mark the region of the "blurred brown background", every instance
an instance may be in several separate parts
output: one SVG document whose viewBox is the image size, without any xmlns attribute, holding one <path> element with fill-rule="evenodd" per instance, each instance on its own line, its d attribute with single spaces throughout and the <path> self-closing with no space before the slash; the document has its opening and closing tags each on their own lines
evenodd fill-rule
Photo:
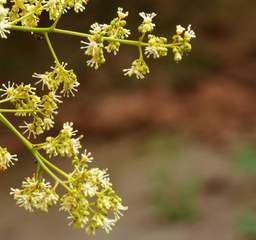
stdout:
<svg viewBox="0 0 256 240">
<path fill-rule="evenodd" d="M 58 27 L 86 32 L 93 22 L 109 22 L 115 15 L 117 7 L 121 6 L 130 12 L 128 24 L 133 33 L 132 38 L 138 38 L 136 27 L 140 21 L 138 11 L 158 12 L 156 34 L 166 36 L 174 34 L 176 24 L 191 25 L 197 34 L 197 39 L 193 41 L 193 52 L 179 64 L 175 64 L 171 57 L 148 61 L 152 73 L 143 81 L 122 77 L 122 69 L 128 67 L 137 54 L 136 48 L 122 47 L 118 56 L 107 56 L 107 62 L 98 72 L 86 67 L 85 58 L 80 48 L 80 38 L 68 36 L 52 35 L 53 44 L 59 57 L 75 70 L 79 77 L 81 86 L 76 98 L 67 100 L 60 108 L 57 120 L 56 130 L 66 121 L 73 121 L 78 129 L 85 134 L 84 145 L 94 153 L 97 165 L 103 168 L 108 168 L 117 189 L 130 209 L 109 236 L 100 231 L 93 239 L 138 239 L 213 240 L 217 239 L 228 240 L 256 239 L 256 175 L 256 152 L 255 148 L 256 132 L 256 35 L 254 29 L 256 21 L 256 2 L 251 0 L 214 0 L 210 1 L 196 0 L 175 0 L 107 1 L 91 0 L 84 14 L 68 14 L 61 19 Z M 83 233 L 68 227 L 66 217 L 55 208 L 48 214 L 37 213 L 31 214 L 16 207 L 14 202 L 8 194 L 10 187 L 18 187 L 22 179 L 32 173 L 34 168 L 31 157 L 20 143 L 4 128 L 0 127 L 1 134 L 0 143 L 19 153 L 19 161 L 15 168 L 0 176 L 0 212 L 0 239 L 20 240 L 69 239 L 81 239 L 88 238 Z M 0 63 L 1 81 L 15 80 L 20 81 L 31 81 L 32 73 L 46 71 L 53 62 L 45 42 L 30 34 L 13 32 L 7 41 L 0 41 Z M 69 163 L 58 163 L 64 166 Z"/>
</svg>

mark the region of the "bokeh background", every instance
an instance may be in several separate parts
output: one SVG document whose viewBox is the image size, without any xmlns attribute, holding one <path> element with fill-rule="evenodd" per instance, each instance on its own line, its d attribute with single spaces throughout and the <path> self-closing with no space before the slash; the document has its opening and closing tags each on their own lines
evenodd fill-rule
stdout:
<svg viewBox="0 0 256 240">
<path fill-rule="evenodd" d="M 91 0 L 84 15 L 68 14 L 61 19 L 59 27 L 86 32 L 94 21 L 107 22 L 114 17 L 118 5 L 130 11 L 128 26 L 133 30 L 132 38 L 137 38 L 136 27 L 140 21 L 138 11 L 158 12 L 156 34 L 170 36 L 174 34 L 176 24 L 187 25 L 191 23 L 198 37 L 193 43 L 192 54 L 176 65 L 170 57 L 148 62 L 151 68 L 151 74 L 143 81 L 122 77 L 122 69 L 127 67 L 137 55 L 137 49 L 130 47 L 122 47 L 118 57 L 107 56 L 107 63 L 98 71 L 87 68 L 83 54 L 80 49 L 80 38 L 68 36 L 52 35 L 53 44 L 59 57 L 73 68 L 79 76 L 81 87 L 76 98 L 67 100 L 60 108 L 55 131 L 66 121 L 73 121 L 78 129 L 85 134 L 84 145 L 94 153 L 96 165 L 102 168 L 108 168 L 116 189 L 122 197 L 129 210 L 110 235 L 100 232 L 92 239 L 101 240 L 133 239 L 186 240 L 250 240 L 256 239 L 256 151 L 255 147 L 256 135 L 256 36 L 254 28 L 256 21 L 256 2 L 252 0 L 143 0 L 109 1 Z M 89 238 L 84 233 L 68 227 L 66 216 L 53 207 L 49 214 L 37 213 L 29 213 L 17 207 L 9 195 L 9 187 L 18 187 L 23 178 L 30 175 L 35 167 L 30 155 L 24 148 L 4 127 L 0 126 L 0 143 L 7 146 L 14 152 L 18 152 L 20 160 L 16 167 L 0 175 L 0 239 L 21 240 L 44 239 L 64 240 Z M 13 32 L 7 41 L 0 40 L 0 64 L 1 82 L 10 80 L 30 82 L 32 72 L 42 72 L 48 69 L 53 62 L 45 42 L 35 35 Z M 65 167 L 68 163 L 62 160 L 59 165 Z"/>
</svg>

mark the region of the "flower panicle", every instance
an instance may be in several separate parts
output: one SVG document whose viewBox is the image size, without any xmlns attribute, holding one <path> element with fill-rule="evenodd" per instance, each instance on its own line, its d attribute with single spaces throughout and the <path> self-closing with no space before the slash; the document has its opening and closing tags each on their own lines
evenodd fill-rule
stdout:
<svg viewBox="0 0 256 240">
<path fill-rule="evenodd" d="M 167 37 L 161 37 L 157 36 L 152 33 L 155 29 L 156 25 L 153 21 L 157 14 L 155 13 L 149 13 L 141 12 L 139 14 L 142 19 L 142 23 L 139 25 L 138 30 L 141 36 L 137 42 L 138 50 L 139 48 L 139 58 L 133 61 L 130 68 L 127 68 L 123 70 L 125 76 L 133 77 L 134 76 L 139 79 L 144 79 L 145 77 L 150 71 L 148 66 L 144 59 L 144 55 L 148 58 L 152 57 L 155 59 L 167 56 L 170 47 L 174 55 L 174 61 L 178 62 L 182 60 L 183 56 L 190 52 L 192 48 L 191 44 L 191 40 L 196 37 L 195 32 L 191 29 L 191 24 L 186 29 L 180 25 L 177 25 L 176 29 L 176 33 L 172 38 L 169 44 Z M 117 13 L 117 17 L 112 20 L 109 24 L 103 24 L 95 23 L 91 25 L 90 36 L 86 38 L 89 41 L 81 41 L 82 45 L 80 48 L 84 50 L 84 54 L 90 58 L 87 62 L 88 66 L 97 70 L 100 66 L 106 62 L 105 50 L 109 53 L 116 55 L 119 51 L 121 45 L 121 41 L 127 38 L 131 33 L 129 29 L 125 28 L 126 24 L 126 17 L 128 16 L 128 12 L 123 10 L 122 8 L 118 8 Z M 144 39 L 148 35 L 148 39 L 145 43 Z"/>
<path fill-rule="evenodd" d="M 12 29 L 21 29 L 25 31 L 35 30 L 30 28 L 38 26 L 41 16 L 44 11 L 48 12 L 50 20 L 55 21 L 50 28 L 39 28 L 38 32 L 43 33 L 49 48 L 55 60 L 55 64 L 48 70 L 42 73 L 34 73 L 32 77 L 36 80 L 35 85 L 22 83 L 18 84 L 8 82 L 1 85 L 0 92 L 0 104 L 8 102 L 14 109 L 0 109 L 4 112 L 14 113 L 17 117 L 24 117 L 23 133 L 35 138 L 54 127 L 55 116 L 58 112 L 58 108 L 64 98 L 74 96 L 78 90 L 80 84 L 74 71 L 68 68 L 66 63 L 59 61 L 48 37 L 48 33 L 57 32 L 81 36 L 87 36 L 85 41 L 81 41 L 83 51 L 87 58 L 86 63 L 90 68 L 99 69 L 106 61 L 105 52 L 116 55 L 119 51 L 122 44 L 131 45 L 138 47 L 138 57 L 132 62 L 130 67 L 123 69 L 123 75 L 130 77 L 134 76 L 138 79 L 143 79 L 151 71 L 144 57 L 156 59 L 167 56 L 170 48 L 173 54 L 174 62 L 180 62 L 192 49 L 192 39 L 197 37 L 190 24 L 186 29 L 180 25 L 176 25 L 176 33 L 170 38 L 159 36 L 154 33 L 156 27 L 155 18 L 157 13 L 138 13 L 142 20 L 137 29 L 140 35 L 138 41 L 126 39 L 131 35 L 131 31 L 127 28 L 127 18 L 129 13 L 122 8 L 117 8 L 117 16 L 107 24 L 93 23 L 88 34 L 84 34 L 55 28 L 61 16 L 72 9 L 77 13 L 84 11 L 89 0 L 13 0 L 6 9 L 7 0 L 0 0 L 0 38 L 6 38 Z M 19 207 L 31 212 L 38 210 L 46 212 L 54 205 L 59 204 L 59 209 L 68 214 L 69 224 L 77 228 L 83 229 L 89 234 L 94 235 L 97 229 L 103 228 L 108 234 L 128 208 L 122 204 L 122 200 L 114 190 L 107 170 L 89 166 L 95 159 L 89 150 L 83 149 L 81 142 L 83 135 L 79 135 L 72 122 L 64 123 L 61 130 L 55 135 L 46 136 L 44 143 L 34 144 L 26 139 L 3 117 L 1 121 L 13 131 L 25 144 L 33 154 L 37 161 L 37 169 L 35 174 L 23 181 L 20 188 L 11 188 L 11 194 Z M 11 154 L 5 147 L 0 147 L 0 171 L 4 171 L 13 166 L 18 159 L 16 154 Z M 70 159 L 72 171 L 65 172 L 50 161 L 54 157 L 66 157 Z M 46 173 L 50 176 L 50 182 L 43 177 Z M 56 192 L 61 185 L 65 191 Z M 41 85 L 41 92 L 34 86 Z"/>
<path fill-rule="evenodd" d="M 40 210 L 46 212 L 54 205 L 59 204 L 59 210 L 68 213 L 69 224 L 76 228 L 83 229 L 90 235 L 94 235 L 97 229 L 102 228 L 109 233 L 122 216 L 124 211 L 127 211 L 128 208 L 122 204 L 122 200 L 113 189 L 107 169 L 102 170 L 96 167 L 88 167 L 94 158 L 88 150 L 80 151 L 81 146 L 74 152 L 74 143 L 71 139 L 77 139 L 77 130 L 74 130 L 73 123 L 65 123 L 59 134 L 51 141 L 47 138 L 45 143 L 41 144 L 49 157 L 54 156 L 61 156 L 66 155 L 73 160 L 72 165 L 73 169 L 70 173 L 66 173 L 66 192 L 62 194 L 57 193 L 56 189 L 59 185 L 58 181 L 52 188 L 52 184 L 44 179 L 42 175 L 34 175 L 25 179 L 20 188 L 12 188 L 10 193 L 14 198 L 18 206 L 23 208 L 28 211 L 32 212 L 36 210 Z"/>
</svg>

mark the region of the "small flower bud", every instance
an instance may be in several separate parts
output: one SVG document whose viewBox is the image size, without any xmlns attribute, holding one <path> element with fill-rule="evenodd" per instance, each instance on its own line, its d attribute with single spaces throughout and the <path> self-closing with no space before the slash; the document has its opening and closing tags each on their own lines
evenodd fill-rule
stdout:
<svg viewBox="0 0 256 240">
<path fill-rule="evenodd" d="M 176 33 L 177 35 L 181 35 L 185 30 L 185 28 L 180 25 L 177 25 L 176 28 Z"/>
</svg>

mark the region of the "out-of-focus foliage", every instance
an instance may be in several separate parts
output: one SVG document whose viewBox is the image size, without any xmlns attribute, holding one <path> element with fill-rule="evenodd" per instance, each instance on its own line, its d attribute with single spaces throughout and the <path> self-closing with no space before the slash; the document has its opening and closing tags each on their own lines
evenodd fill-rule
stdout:
<svg viewBox="0 0 256 240">
<path fill-rule="evenodd" d="M 198 207 L 199 194 L 200 186 L 195 180 L 191 180 L 188 182 L 183 183 L 179 182 L 172 177 L 172 172 L 166 170 L 165 166 L 162 166 L 162 168 L 156 171 L 155 175 L 152 179 L 153 185 L 151 200 L 152 205 L 155 209 L 157 214 L 171 222 L 187 221 L 191 221 L 198 217 L 200 211 Z"/>
<path fill-rule="evenodd" d="M 238 225 L 239 234 L 246 240 L 255 240 L 256 238 L 256 216 L 255 211 L 254 211 L 251 209 L 247 209 L 239 216 L 237 222 L 238 220 L 237 227 Z"/>
</svg>

